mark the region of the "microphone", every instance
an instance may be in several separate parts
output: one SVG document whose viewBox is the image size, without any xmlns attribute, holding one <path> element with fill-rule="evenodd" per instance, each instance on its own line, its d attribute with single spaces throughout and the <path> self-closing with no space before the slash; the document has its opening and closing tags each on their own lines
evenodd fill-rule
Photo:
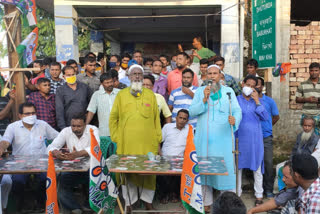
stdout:
<svg viewBox="0 0 320 214">
<path fill-rule="evenodd" d="M 211 87 L 213 83 L 213 81 L 211 80 L 207 80 L 207 85 Z"/>
<path fill-rule="evenodd" d="M 231 92 L 227 92 L 226 94 L 228 95 L 230 101 L 231 99 Z"/>
</svg>

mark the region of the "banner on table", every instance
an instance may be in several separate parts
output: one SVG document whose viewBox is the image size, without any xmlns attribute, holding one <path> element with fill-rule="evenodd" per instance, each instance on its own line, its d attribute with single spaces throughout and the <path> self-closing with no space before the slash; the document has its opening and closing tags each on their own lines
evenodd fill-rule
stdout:
<svg viewBox="0 0 320 214">
<path fill-rule="evenodd" d="M 89 201 L 91 209 L 98 213 L 102 208 L 104 213 L 114 213 L 114 209 L 116 205 L 116 200 L 118 196 L 118 190 L 116 186 L 113 178 L 106 165 L 106 154 L 103 154 L 97 141 L 95 137 L 92 129 L 90 129 L 91 138 L 90 165 L 90 173 L 89 196 Z"/>
<path fill-rule="evenodd" d="M 197 156 L 196 151 L 193 139 L 194 138 L 193 133 L 193 129 L 191 125 L 189 125 L 189 129 L 184 156 L 183 168 L 181 176 L 181 190 L 180 188 L 181 199 L 184 206 L 190 214 L 200 213 L 204 213 L 203 197 L 202 193 L 200 177 Z"/>
<path fill-rule="evenodd" d="M 36 59 L 36 50 L 38 43 L 38 27 L 36 27 L 27 37 L 27 38 L 23 40 L 23 41 L 17 48 L 17 52 L 19 56 L 19 60 L 20 66 L 21 68 L 25 68 Z"/>
<path fill-rule="evenodd" d="M 56 175 L 54 162 L 51 151 L 49 154 L 48 163 L 47 177 L 46 184 L 46 214 L 59 214 L 59 210 L 57 198 L 57 192 Z"/>
</svg>

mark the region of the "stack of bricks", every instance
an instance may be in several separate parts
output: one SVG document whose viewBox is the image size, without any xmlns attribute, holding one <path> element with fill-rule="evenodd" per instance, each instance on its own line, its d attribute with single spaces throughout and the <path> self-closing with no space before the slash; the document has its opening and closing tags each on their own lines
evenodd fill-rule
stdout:
<svg viewBox="0 0 320 214">
<path fill-rule="evenodd" d="M 296 26 L 295 24 L 291 24 L 290 53 L 290 61 L 292 65 L 291 70 L 289 74 L 290 98 L 290 109 L 302 109 L 302 105 L 295 102 L 295 94 L 300 83 L 307 80 L 309 76 L 308 68 L 311 62 L 320 62 L 320 22 L 314 21 L 308 25 L 304 26 Z"/>
</svg>

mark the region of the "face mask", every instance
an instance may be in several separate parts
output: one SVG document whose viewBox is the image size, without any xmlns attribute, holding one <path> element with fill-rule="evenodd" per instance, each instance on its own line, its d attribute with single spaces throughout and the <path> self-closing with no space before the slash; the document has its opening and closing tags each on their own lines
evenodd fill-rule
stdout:
<svg viewBox="0 0 320 214">
<path fill-rule="evenodd" d="M 152 74 L 156 81 L 160 78 L 160 75 L 156 74 L 152 73 L 154 74 Z"/>
<path fill-rule="evenodd" d="M 36 115 L 32 115 L 30 116 L 24 117 L 23 116 L 22 121 L 27 124 L 32 125 L 36 122 L 37 118 Z"/>
<path fill-rule="evenodd" d="M 69 84 L 75 84 L 77 79 L 75 74 L 74 76 L 68 77 L 66 77 L 66 82 Z"/>
<path fill-rule="evenodd" d="M 242 91 L 245 95 L 246 96 L 250 96 L 252 94 L 253 90 L 252 88 L 245 86 L 244 86 L 242 90 Z"/>
<path fill-rule="evenodd" d="M 121 66 L 123 69 L 127 69 L 128 68 L 128 64 L 122 63 L 121 62 Z"/>
<path fill-rule="evenodd" d="M 116 62 L 109 62 L 109 67 L 112 68 L 116 67 Z"/>
<path fill-rule="evenodd" d="M 254 89 L 256 90 L 258 94 L 260 94 L 260 90 L 257 88 Z"/>
<path fill-rule="evenodd" d="M 171 65 L 172 69 L 178 68 L 177 67 L 176 62 L 175 61 L 171 61 Z"/>
</svg>

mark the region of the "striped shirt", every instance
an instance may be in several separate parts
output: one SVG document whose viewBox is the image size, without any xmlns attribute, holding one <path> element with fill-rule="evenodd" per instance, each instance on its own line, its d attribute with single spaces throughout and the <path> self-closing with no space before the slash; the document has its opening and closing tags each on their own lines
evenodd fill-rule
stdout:
<svg viewBox="0 0 320 214">
<path fill-rule="evenodd" d="M 168 106 L 169 105 L 173 106 L 172 117 L 172 122 L 175 123 L 176 121 L 176 117 L 179 110 L 184 109 L 188 110 L 190 106 L 193 99 L 193 98 L 186 94 L 182 92 L 182 87 L 179 87 L 171 92 L 168 102 Z M 196 128 L 197 118 L 198 117 L 189 117 L 189 124 L 190 124 L 194 127 L 192 128 Z M 194 86 L 192 86 L 189 88 L 194 94 L 198 87 Z"/>
<path fill-rule="evenodd" d="M 317 83 L 318 84 L 313 84 L 311 80 L 309 79 L 306 81 L 301 83 L 298 88 L 296 93 L 296 97 L 302 97 L 307 98 L 313 96 L 317 98 L 320 98 L 320 78 Z M 312 115 L 314 116 L 319 114 L 318 104 L 316 103 L 304 103 L 303 106 L 303 113 L 307 115 Z"/>
</svg>

